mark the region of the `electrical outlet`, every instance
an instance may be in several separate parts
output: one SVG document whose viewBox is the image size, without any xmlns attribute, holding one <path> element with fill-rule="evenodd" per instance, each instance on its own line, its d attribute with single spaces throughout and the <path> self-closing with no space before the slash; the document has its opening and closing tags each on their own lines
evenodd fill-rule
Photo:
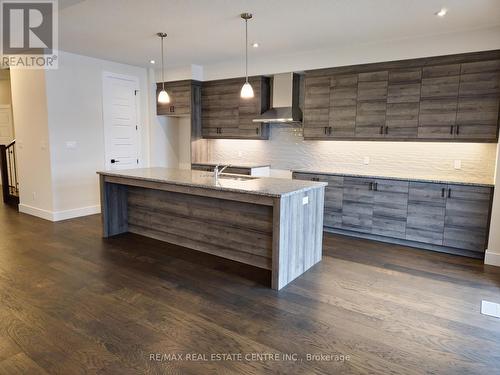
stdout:
<svg viewBox="0 0 500 375">
<path fill-rule="evenodd" d="M 303 197 L 302 201 L 303 205 L 307 205 L 309 202 L 309 200 L 308 196 L 304 196 L 306 197 Z"/>
<path fill-rule="evenodd" d="M 370 162 L 370 158 L 369 156 L 365 156 L 363 159 L 363 163 L 364 165 L 368 165 Z"/>
<path fill-rule="evenodd" d="M 66 141 L 66 149 L 76 149 L 77 145 L 77 142 L 75 141 Z"/>
<path fill-rule="evenodd" d="M 454 160 L 454 169 L 461 170 L 459 169 L 463 169 L 462 168 L 461 160 Z"/>
</svg>

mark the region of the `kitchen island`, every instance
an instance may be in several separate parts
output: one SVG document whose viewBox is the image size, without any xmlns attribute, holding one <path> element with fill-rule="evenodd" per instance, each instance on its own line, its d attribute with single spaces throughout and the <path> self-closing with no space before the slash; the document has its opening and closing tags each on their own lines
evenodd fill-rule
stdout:
<svg viewBox="0 0 500 375">
<path fill-rule="evenodd" d="M 278 291 L 321 260 L 322 252 L 324 192 L 327 183 L 263 177 L 259 178 L 231 175 L 221 175 L 216 181 L 212 173 L 203 171 L 160 168 L 143 168 L 138 169 L 98 172 L 100 180 L 103 233 L 104 238 L 128 232 L 134 233 L 247 264 L 271 271 L 271 287 Z"/>
</svg>

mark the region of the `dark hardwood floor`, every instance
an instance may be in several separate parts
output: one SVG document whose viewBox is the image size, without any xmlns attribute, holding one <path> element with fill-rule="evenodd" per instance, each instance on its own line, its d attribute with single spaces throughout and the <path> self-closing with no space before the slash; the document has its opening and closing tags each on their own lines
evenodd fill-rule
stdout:
<svg viewBox="0 0 500 375">
<path fill-rule="evenodd" d="M 264 271 L 130 234 L 107 240 L 101 239 L 99 215 L 53 223 L 18 213 L 9 207 L 0 206 L 0 374 L 121 374 L 252 374 L 271 373 L 294 374 L 423 374 L 492 374 L 500 370 L 500 319 L 480 315 L 480 300 L 485 299 L 500 302 L 500 271 L 477 260 L 326 234 L 323 261 L 280 292 L 269 289 L 270 275 Z M 250 356 L 275 354 L 279 357 L 253 361 Z M 188 361 L 187 355 L 205 355 L 208 360 Z M 182 359 L 166 361 L 172 353 L 184 355 Z M 333 356 L 308 360 L 308 354 Z M 217 360 L 224 355 L 233 355 L 232 360 Z M 164 361 L 150 360 L 156 354 Z M 234 357 L 241 352 L 242 360 Z"/>
</svg>

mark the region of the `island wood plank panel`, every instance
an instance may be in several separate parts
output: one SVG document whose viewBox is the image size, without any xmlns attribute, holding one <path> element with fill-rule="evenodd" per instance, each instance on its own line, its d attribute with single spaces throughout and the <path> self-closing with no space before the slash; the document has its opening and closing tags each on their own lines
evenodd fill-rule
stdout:
<svg viewBox="0 0 500 375">
<path fill-rule="evenodd" d="M 214 198 L 196 197 L 186 194 L 130 187 L 128 197 L 128 228 L 130 232 L 155 238 L 174 244 L 205 252 L 255 266 L 260 268 L 271 269 L 272 264 L 272 208 L 268 206 L 257 205 Z"/>
<path fill-rule="evenodd" d="M 324 187 L 312 190 L 287 195 L 277 199 L 274 207 L 273 250 L 273 261 L 272 284 L 273 289 L 279 290 L 302 274 L 314 265 L 321 261 L 322 251 L 324 196 Z"/>
<path fill-rule="evenodd" d="M 413 374 L 432 373 L 489 375 L 500 366 L 500 327 L 497 319 L 479 314 L 482 298 L 500 303 L 500 269 L 486 266 L 480 260 L 418 250 L 402 246 L 325 234 L 323 261 L 280 292 L 267 288 L 270 272 L 129 233 L 109 239 L 100 239 L 100 216 L 95 215 L 54 223 L 21 213 L 0 203 L 0 236 L 2 243 L 0 254 L 0 374 L 59 374 L 88 373 L 113 374 L 223 373 L 346 374 Z M 150 353 L 295 353 L 303 359 L 307 353 L 350 355 L 347 361 L 176 361 L 158 362 L 149 360 Z"/>
<path fill-rule="evenodd" d="M 301 190 L 278 197 L 207 189 L 201 187 L 181 186 L 169 183 L 122 177 L 101 175 L 103 226 L 103 237 L 108 237 L 126 232 L 130 232 L 240 262 L 271 271 L 271 287 L 279 290 L 321 260 L 324 198 L 324 186 L 305 191 Z M 109 192 L 119 191 L 122 193 L 112 197 Z M 290 214 L 294 217 L 285 216 Z"/>
<path fill-rule="evenodd" d="M 127 232 L 128 228 L 127 219 L 127 196 L 128 190 L 127 186 L 118 184 L 113 184 L 106 182 L 106 176 L 99 176 L 100 180 L 101 206 L 102 217 L 103 237 L 107 237 Z"/>
</svg>

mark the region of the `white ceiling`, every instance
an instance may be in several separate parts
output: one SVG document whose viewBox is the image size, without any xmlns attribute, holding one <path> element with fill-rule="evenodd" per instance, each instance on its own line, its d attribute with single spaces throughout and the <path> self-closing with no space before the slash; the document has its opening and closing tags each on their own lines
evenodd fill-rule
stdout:
<svg viewBox="0 0 500 375">
<path fill-rule="evenodd" d="M 155 34 L 160 31 L 167 32 L 167 65 L 171 67 L 191 64 L 206 65 L 241 58 L 244 46 L 244 23 L 239 17 L 239 13 L 247 11 L 254 13 L 254 19 L 249 22 L 249 42 L 258 41 L 261 47 L 250 50 L 251 55 L 271 56 L 326 48 L 331 49 L 338 45 L 361 44 L 470 30 L 500 25 L 500 0 L 258 0 L 60 0 L 60 48 L 66 51 L 141 66 L 150 66 L 149 59 L 160 60 L 160 43 Z M 448 15 L 442 19 L 433 14 L 442 7 L 449 9 Z"/>
</svg>

